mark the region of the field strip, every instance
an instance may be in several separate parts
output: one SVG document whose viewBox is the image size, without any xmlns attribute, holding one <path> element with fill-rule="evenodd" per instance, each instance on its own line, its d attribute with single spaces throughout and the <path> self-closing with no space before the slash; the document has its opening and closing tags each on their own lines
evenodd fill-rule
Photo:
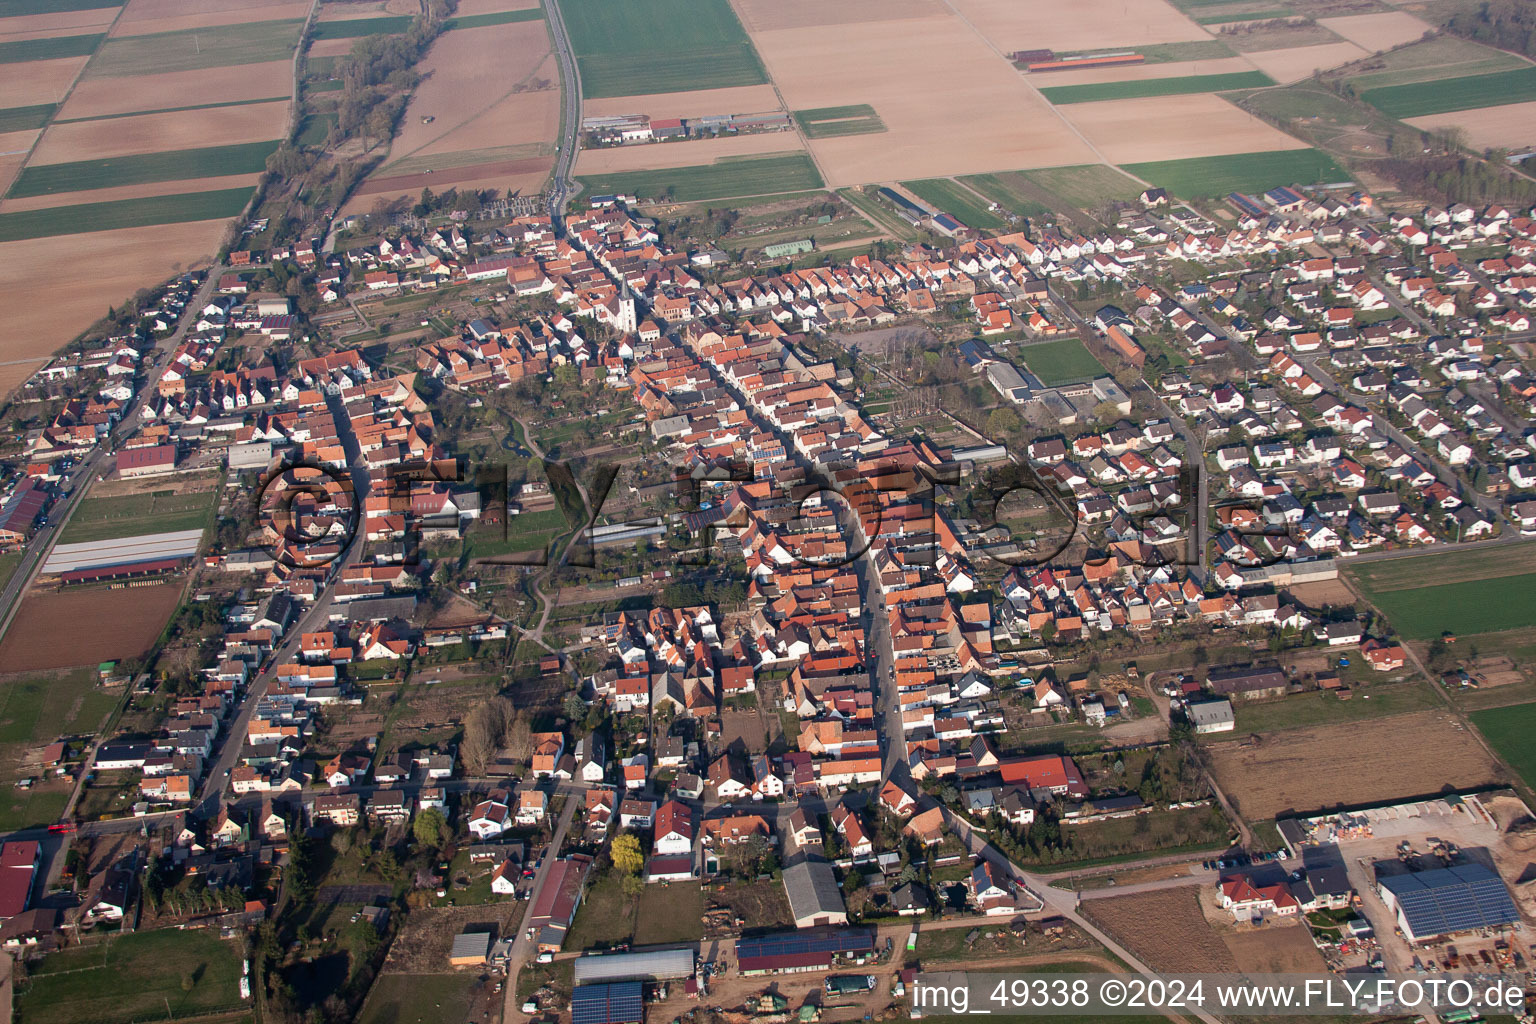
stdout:
<svg viewBox="0 0 1536 1024">
<path fill-rule="evenodd" d="M 175 113 L 277 102 L 287 103 L 291 100 L 291 96 L 272 96 L 225 102 L 214 102 L 184 106 L 167 107 L 92 116 L 58 119 L 53 120 L 53 125 L 64 125 L 97 121 L 111 120 L 142 115 Z"/>
<path fill-rule="evenodd" d="M 238 188 L 254 189 L 260 181 L 261 173 L 253 173 L 141 183 L 80 191 L 0 199 L 0 214 L 67 206 L 85 203 L 107 202 Z"/>
</svg>

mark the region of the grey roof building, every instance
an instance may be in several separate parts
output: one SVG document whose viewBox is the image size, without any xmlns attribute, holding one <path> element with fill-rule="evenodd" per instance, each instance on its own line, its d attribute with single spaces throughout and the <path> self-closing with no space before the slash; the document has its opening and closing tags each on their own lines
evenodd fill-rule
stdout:
<svg viewBox="0 0 1536 1024">
<path fill-rule="evenodd" d="M 797 929 L 823 925 L 847 925 L 846 908 L 832 867 L 828 862 L 806 860 L 783 869 L 783 882 Z"/>
</svg>

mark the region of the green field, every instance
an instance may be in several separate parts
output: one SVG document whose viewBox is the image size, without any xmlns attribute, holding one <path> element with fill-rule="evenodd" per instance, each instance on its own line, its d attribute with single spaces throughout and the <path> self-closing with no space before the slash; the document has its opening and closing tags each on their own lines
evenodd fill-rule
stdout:
<svg viewBox="0 0 1536 1024">
<path fill-rule="evenodd" d="M 117 0 L 0 0 L 0 18 L 6 18 L 23 16 L 121 7 L 122 3 Z"/>
<path fill-rule="evenodd" d="M 113 937 L 105 944 L 76 945 L 52 954 L 29 967 L 30 980 L 16 990 L 16 1016 L 30 1024 L 73 1024 L 84 1021 L 106 1024 L 209 1014 L 218 1011 L 238 1011 L 245 1006 L 238 993 L 242 954 L 238 946 L 205 931 L 166 929 Z"/>
<path fill-rule="evenodd" d="M 1018 172 L 1024 180 L 1037 186 L 1071 206 L 1086 211 L 1092 211 L 1112 202 L 1136 200 L 1145 187 L 1116 168 L 1100 164 L 1062 167 Z M 999 176 L 982 176 L 988 178 L 994 178 Z"/>
<path fill-rule="evenodd" d="M 1362 587 L 1370 599 L 1387 617 L 1397 632 L 1411 640 L 1431 640 L 1448 631 L 1460 637 L 1536 626 L 1536 572 L 1499 577 L 1408 588 L 1380 588 L 1362 580 Z"/>
<path fill-rule="evenodd" d="M 712 164 L 581 177 L 587 195 L 622 194 L 634 195 L 642 201 L 657 200 L 684 202 L 743 196 L 754 196 L 821 188 L 823 183 L 808 155 L 798 152 L 776 156 L 748 157 L 719 160 Z"/>
<path fill-rule="evenodd" d="M 73 513 L 59 543 L 78 543 L 207 528 L 211 525 L 218 495 L 215 488 L 203 491 L 178 494 L 168 491 L 117 497 L 85 498 Z"/>
<path fill-rule="evenodd" d="M 626 0 L 621 4 L 606 0 L 558 0 L 577 58 L 583 94 L 587 98 L 698 90 L 761 84 L 768 81 L 761 63 L 728 0 Z"/>
<path fill-rule="evenodd" d="M 947 178 L 936 178 L 917 181 L 901 182 L 902 186 L 939 211 L 951 214 L 969 227 L 984 230 L 994 230 L 1004 228 L 1005 222 L 988 208 L 986 201 L 969 189 Z"/>
<path fill-rule="evenodd" d="M 456 974 L 430 975 L 383 974 L 376 980 L 357 1018 L 358 1024 L 437 1024 L 442 1021 L 468 1019 L 470 1011 L 470 992 L 477 980 L 473 973 L 465 972 Z"/>
<path fill-rule="evenodd" d="M 464 549 L 471 558 L 493 558 L 548 549 L 549 544 L 556 538 L 569 532 L 570 528 L 564 515 L 558 507 L 509 517 L 505 529 L 495 524 L 482 524 L 467 532 L 463 541 Z"/>
<path fill-rule="evenodd" d="M 475 28 L 542 19 L 544 15 L 542 8 L 535 7 L 524 9 L 462 16 L 451 18 L 444 24 L 444 31 Z"/>
<path fill-rule="evenodd" d="M 105 159 L 28 166 L 18 177 L 6 196 L 14 198 L 56 194 L 125 185 L 263 172 L 267 158 L 279 145 L 277 140 L 233 145 L 125 156 Z"/>
<path fill-rule="evenodd" d="M 1046 384 L 1052 386 L 1064 383 L 1084 381 L 1105 374 L 1104 368 L 1084 346 L 1080 340 L 1075 338 L 1065 338 L 1058 340 L 1028 345 L 1016 351 L 1016 356 L 1024 362 L 1028 368 Z"/>
<path fill-rule="evenodd" d="M 395 34 L 402 33 L 409 29 L 413 19 L 409 16 L 401 15 L 331 21 L 318 21 L 313 25 L 310 36 L 313 41 L 353 38 L 379 34 Z"/>
<path fill-rule="evenodd" d="M 1532 100 L 1536 98 L 1536 67 L 1528 66 L 1515 70 L 1368 89 L 1359 98 L 1384 112 L 1400 119 Z"/>
<path fill-rule="evenodd" d="M 872 106 L 865 104 L 849 105 L 798 110 L 792 113 L 807 138 L 825 138 L 886 132 L 887 128 Z"/>
<path fill-rule="evenodd" d="M 247 187 L 226 190 L 74 205 L 0 214 L 0 241 L 13 241 L 59 234 L 85 233 L 131 227 L 232 218 L 242 211 L 254 192 L 254 188 Z"/>
<path fill-rule="evenodd" d="M 298 20 L 281 20 L 228 25 L 193 30 L 114 38 L 107 41 L 87 67 L 85 75 L 93 78 L 127 76 L 258 63 L 290 59 L 298 41 L 303 22 Z"/>
<path fill-rule="evenodd" d="M 314 41 L 355 38 L 374 35 L 403 33 L 409 29 L 413 19 L 406 15 L 316 22 L 310 36 Z M 540 19 L 544 13 L 538 8 L 526 9 L 450 18 L 443 24 L 444 31 L 473 28 Z"/>
<path fill-rule="evenodd" d="M 1455 36 L 1443 33 L 1431 38 L 1374 56 L 1369 61 L 1370 71 L 1352 77 L 1347 80 L 1357 94 L 1382 87 L 1466 77 L 1529 67 L 1528 63 L 1513 54 Z"/>
<path fill-rule="evenodd" d="M 1270 86 L 1276 83 L 1261 71 L 1135 80 L 1040 88 L 1040 92 L 1053 104 L 1059 105 L 1107 100 L 1201 93 Z"/>
<path fill-rule="evenodd" d="M 962 176 L 960 180 L 970 188 L 1018 215 L 1029 217 L 1034 217 L 1051 213 L 1050 197 L 1038 191 L 1024 172 L 1014 171 Z"/>
<path fill-rule="evenodd" d="M 1520 776 L 1529 787 L 1536 789 L 1536 743 L 1531 742 L 1536 733 L 1536 702 L 1518 705 L 1486 709 L 1472 712 L 1469 717 L 1498 753 Z"/>
<path fill-rule="evenodd" d="M 1310 726 L 1383 717 L 1415 711 L 1429 710 L 1440 706 L 1438 698 L 1422 680 L 1394 684 L 1374 685 L 1355 691 L 1352 699 L 1343 702 L 1328 692 L 1316 691 L 1293 695 L 1277 701 L 1236 703 L 1236 728 L 1232 732 L 1212 734 L 1204 739 L 1219 741 Z"/>
<path fill-rule="evenodd" d="M 43 776 L 40 769 L 27 763 L 43 747 L 64 735 L 92 734 L 101 729 L 118 702 L 118 696 L 97 686 L 95 669 L 78 669 L 66 672 L 13 677 L 0 684 L 0 761 L 6 766 L 0 773 L 0 832 L 56 823 L 66 806 L 73 785 L 70 780 Z M 23 778 L 35 779 L 31 788 L 17 789 L 13 783 Z"/>
<path fill-rule="evenodd" d="M 43 104 L 31 106 L 0 109 L 0 132 L 11 132 L 29 130 L 43 127 L 56 109 L 55 104 Z"/>
<path fill-rule="evenodd" d="M 16 63 L 85 56 L 92 54 L 104 38 L 104 34 L 86 34 L 0 43 L 0 63 Z"/>
<path fill-rule="evenodd" d="M 1126 171 L 1184 198 L 1219 197 L 1233 191 L 1260 192 L 1282 185 L 1345 181 L 1349 176 L 1326 153 L 1312 149 L 1289 150 L 1130 164 L 1123 165 Z"/>
</svg>

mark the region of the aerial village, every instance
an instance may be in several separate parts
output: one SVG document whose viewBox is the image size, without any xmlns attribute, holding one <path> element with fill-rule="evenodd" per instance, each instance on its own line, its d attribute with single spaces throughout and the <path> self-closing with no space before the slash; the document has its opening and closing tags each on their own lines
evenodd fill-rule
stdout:
<svg viewBox="0 0 1536 1024">
<path fill-rule="evenodd" d="M 1248 828 L 1191 759 L 1201 737 L 1237 730 L 1245 706 L 1304 691 L 1331 691 L 1341 703 L 1413 668 L 1392 622 L 1330 589 L 1345 561 L 1536 533 L 1536 462 L 1530 447 L 1536 380 L 1510 349 L 1536 307 L 1536 219 L 1501 207 L 1379 211 L 1367 194 L 1281 187 L 1201 213 L 1151 189 L 1094 238 L 1042 226 L 986 238 L 955 221 L 948 244 L 767 272 L 668 247 L 655 224 L 604 196 L 557 226 L 538 213 L 489 227 L 388 234 L 345 248 L 242 253 L 158 292 L 134 328 L 51 362 L 28 385 L 55 400 L 0 504 L 0 543 L 23 552 L 77 488 L 110 482 L 160 496 L 209 475 L 218 525 L 55 544 L 39 576 L 61 592 L 108 585 L 129 596 L 174 579 L 193 595 L 174 620 L 182 661 L 102 666 L 94 686 L 129 690 L 133 721 L 97 741 L 59 737 L 38 772 L 80 783 L 68 825 L 105 853 L 70 861 L 76 907 L 34 898 L 57 837 L 5 842 L 0 938 L 27 954 L 65 943 L 64 928 L 151 921 L 261 930 L 284 887 L 315 888 L 318 844 L 382 884 L 358 903 L 351 922 L 398 943 L 423 908 L 498 907 L 499 930 L 463 914 L 435 969 L 486 971 L 485 1001 L 531 1014 L 626 995 L 639 976 L 671 1013 L 761 989 L 763 974 L 809 975 L 824 1008 L 883 1006 L 909 977 L 876 920 L 958 921 L 990 942 L 1062 947 L 1101 938 L 1068 894 L 1035 883 L 1020 866 L 1225 845 Z M 558 512 L 572 491 L 552 472 L 492 488 L 442 408 L 481 410 L 556 377 L 639 439 L 614 514 L 585 491 L 560 529 L 626 565 L 624 577 L 575 584 L 643 600 L 595 601 L 555 644 L 547 580 L 579 570 L 544 559 L 460 558 L 461 540 Z M 964 375 L 919 433 L 867 401 L 845 355 L 863 331 L 943 321 Z M 1301 854 L 1310 832 L 1245 843 L 1242 861 L 1205 861 L 1211 898 L 1235 919 L 1358 908 L 1360 884 L 1324 867 L 1267 885 L 1226 869 Z M 453 290 L 478 310 L 421 339 L 348 344 L 326 325 L 353 306 Z M 580 915 L 597 900 L 638 901 L 642 918 L 678 919 L 692 949 L 633 952 Z M 538 648 L 501 697 L 433 703 L 525 644 Z M 1035 344 L 1077 338 L 1099 370 L 1063 383 L 1032 365 Z M 1339 967 L 1389 954 L 1391 920 L 1369 921 L 1332 946 Z M 1497 876 L 1448 867 L 1485 902 L 1482 929 L 1520 920 Z M 1121 754 L 1041 752 L 1062 729 L 1139 735 Z M 1000 469 L 1027 498 L 1026 528 L 974 498 Z M 1404 950 L 1441 935 L 1380 883 Z M 275 264 L 293 265 L 319 312 L 257 286 Z M 729 600 L 663 601 L 692 575 L 738 583 Z M 1005 437 L 966 415 L 975 384 L 1007 416 Z M 1179 641 L 1201 654 L 1154 666 L 1153 644 Z M 528 426 L 495 453 L 543 457 Z M 409 835 L 424 853 L 403 866 L 384 837 Z M 1206 649 L 1237 644 L 1249 657 L 1203 665 Z M 525 613 L 480 600 L 491 578 Z M 390 914 L 394 882 L 412 890 L 409 914 Z M 322 925 L 304 955 L 339 948 Z M 773 908 L 753 920 L 733 890 Z M 1443 684 L 1476 685 L 1459 667 Z"/>
</svg>

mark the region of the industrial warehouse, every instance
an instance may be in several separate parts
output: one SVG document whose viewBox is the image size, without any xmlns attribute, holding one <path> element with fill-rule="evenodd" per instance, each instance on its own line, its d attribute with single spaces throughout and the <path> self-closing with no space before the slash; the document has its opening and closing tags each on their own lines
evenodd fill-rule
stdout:
<svg viewBox="0 0 1536 1024">
<path fill-rule="evenodd" d="M 1377 874 L 1378 893 L 1389 910 L 1395 913 L 1398 926 L 1410 943 L 1423 943 L 1440 937 L 1481 930 L 1519 926 L 1520 914 L 1505 884 L 1495 872 L 1482 864 L 1468 863 L 1450 867 L 1390 875 Z"/>
<path fill-rule="evenodd" d="M 42 574 L 60 577 L 63 582 L 93 582 L 168 571 L 196 554 L 203 535 L 202 529 L 195 529 L 125 538 L 56 545 L 41 569 Z"/>
</svg>

